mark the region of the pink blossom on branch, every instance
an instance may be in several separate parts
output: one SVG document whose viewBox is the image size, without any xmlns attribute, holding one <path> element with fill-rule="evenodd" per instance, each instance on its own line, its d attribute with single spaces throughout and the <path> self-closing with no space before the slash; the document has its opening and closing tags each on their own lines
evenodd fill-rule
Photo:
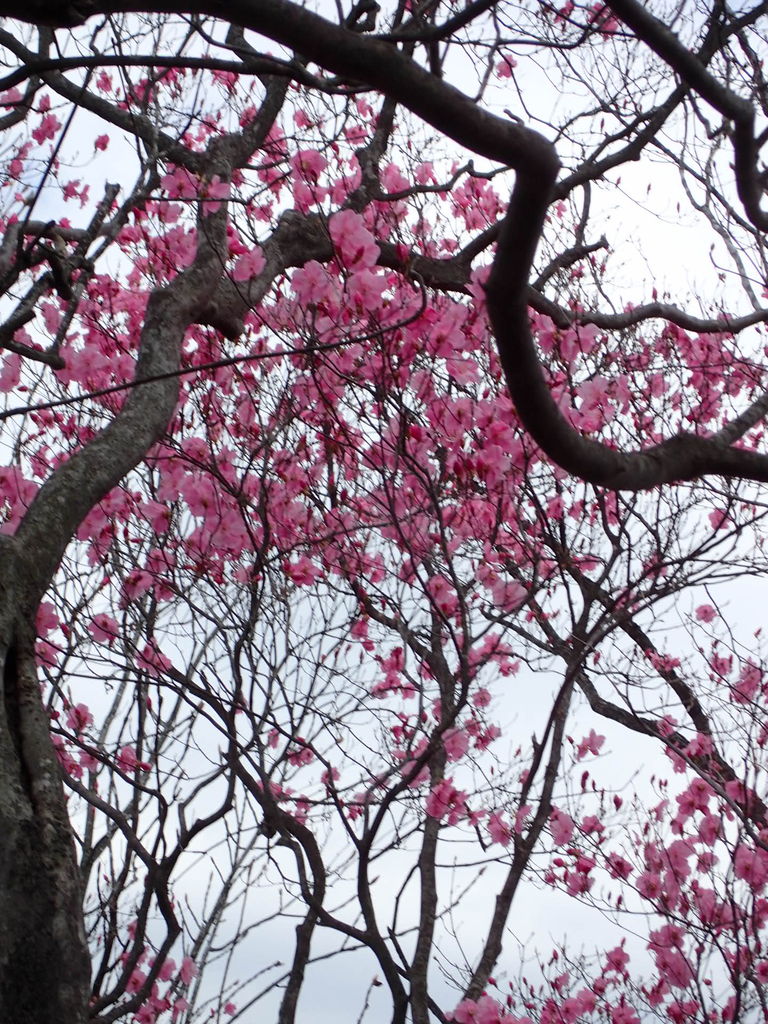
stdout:
<svg viewBox="0 0 768 1024">
<path fill-rule="evenodd" d="M 299 558 L 293 561 L 285 561 L 284 566 L 285 570 L 290 579 L 298 586 L 311 586 L 323 575 L 321 570 L 305 555 L 301 555 Z"/>
<path fill-rule="evenodd" d="M 505 847 L 508 846 L 512 838 L 512 830 L 499 813 L 495 812 L 488 818 L 487 829 L 492 841 Z"/>
<path fill-rule="evenodd" d="M 351 210 L 344 210 L 334 215 L 329 221 L 329 231 L 335 248 L 344 267 L 349 270 L 359 270 L 374 265 L 379 255 L 379 249 L 372 235 L 365 226 L 364 218 L 359 214 Z"/>
<path fill-rule="evenodd" d="M 711 623 L 716 618 L 717 614 L 713 606 L 708 604 L 704 604 L 696 607 L 696 620 L 707 623 Z"/>
<path fill-rule="evenodd" d="M 329 164 L 325 158 L 319 151 L 312 149 L 305 150 L 300 150 L 292 159 L 292 163 L 295 170 L 306 182 L 316 184 L 320 176 Z"/>
<path fill-rule="evenodd" d="M 94 616 L 89 626 L 89 631 L 94 640 L 99 643 L 111 645 L 120 634 L 120 628 L 115 619 L 104 613 Z"/>
<path fill-rule="evenodd" d="M 125 745 L 119 752 L 115 760 L 118 767 L 123 773 L 130 775 L 137 771 L 148 771 L 151 766 L 148 762 L 139 761 L 135 748 L 131 745 Z"/>
<path fill-rule="evenodd" d="M 551 811 L 549 824 L 550 832 L 555 845 L 560 846 L 569 842 L 574 834 L 575 826 L 571 818 L 565 813 L 556 808 Z"/>
<path fill-rule="evenodd" d="M 581 760 L 589 753 L 594 756 L 598 755 L 605 741 L 605 737 L 597 734 L 592 728 L 589 734 L 582 739 L 578 745 L 576 753 L 577 760 Z"/>
<path fill-rule="evenodd" d="M 427 798 L 425 810 L 428 816 L 442 820 L 447 817 L 447 824 L 454 825 L 467 814 L 466 800 L 467 794 L 456 789 L 450 779 L 444 779 L 434 785 Z"/>
<path fill-rule="evenodd" d="M 183 985 L 188 986 L 191 982 L 198 974 L 198 968 L 191 956 L 184 956 L 178 973 L 179 979 Z"/>
<path fill-rule="evenodd" d="M 505 1012 L 497 1001 L 486 995 L 482 995 L 478 1000 L 463 1000 L 447 1018 L 455 1024 L 534 1024 L 529 1016 L 519 1017 Z"/>
<path fill-rule="evenodd" d="M 70 708 L 66 717 L 66 723 L 68 727 L 78 734 L 83 733 L 89 726 L 93 724 L 93 715 L 87 706 L 82 703 L 78 703 Z"/>
<path fill-rule="evenodd" d="M 496 66 L 496 73 L 498 77 L 503 79 L 511 77 L 514 69 L 517 65 L 517 62 L 511 54 L 503 54 Z"/>
<path fill-rule="evenodd" d="M 32 137 L 39 145 L 45 141 L 54 139 L 62 126 L 61 123 L 54 114 L 49 113 L 44 115 L 39 124 L 32 132 Z"/>
<path fill-rule="evenodd" d="M 152 677 L 156 678 L 169 669 L 172 664 L 169 658 L 162 654 L 157 647 L 155 642 L 153 641 L 144 646 L 136 655 L 136 664 L 139 669 L 146 672 Z"/>
<path fill-rule="evenodd" d="M 265 264 L 265 259 L 260 247 L 256 246 L 251 250 L 240 256 L 235 265 L 232 271 L 232 278 L 236 281 L 246 281 L 258 276 L 264 268 Z"/>
<path fill-rule="evenodd" d="M 465 730 L 461 728 L 453 728 L 445 732 L 442 737 L 442 740 L 448 761 L 456 761 L 462 758 L 467 752 L 469 748 L 469 736 Z"/>
</svg>

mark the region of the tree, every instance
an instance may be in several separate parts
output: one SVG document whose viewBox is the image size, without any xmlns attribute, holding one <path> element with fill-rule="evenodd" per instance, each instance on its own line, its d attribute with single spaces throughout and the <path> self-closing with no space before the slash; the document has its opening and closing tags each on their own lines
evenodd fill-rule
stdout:
<svg viewBox="0 0 768 1024">
<path fill-rule="evenodd" d="M 765 322 L 761 147 L 764 141 L 763 4 L 734 11 L 722 3 L 656 10 L 634 3 L 545 5 L 357 5 L 319 15 L 288 2 L 131 5 L 0 3 L 3 57 L 2 326 L 4 412 L 0 770 L 0 1018 L 15 1022 L 244 1018 L 272 993 L 278 1021 L 292 1022 L 315 961 L 358 955 L 372 981 L 361 1002 L 391 1020 L 520 1021 L 752 1020 L 766 1014 L 766 843 L 762 653 L 723 615 L 714 586 L 763 569 L 762 502 L 751 482 L 766 479 L 761 325 Z M 606 213 L 630 164 L 656 158 L 675 171 L 687 215 L 711 240 L 715 280 L 707 299 L 627 296 Z M 575 900 L 643 920 L 650 958 L 643 970 L 624 944 L 545 953 L 539 974 L 503 984 L 495 977 L 521 885 L 532 879 Z M 679 779 L 639 782 L 634 801 L 600 767 L 607 735 L 666 753 Z M 236 956 L 258 934 L 270 950 L 295 918 L 289 960 L 243 971 Z M 477 896 L 480 867 L 494 896 L 479 901 L 480 938 L 465 937 L 461 908 Z M 556 110 L 543 78 L 573 98 Z M 204 870 L 204 898 L 183 877 Z M 687 640 L 670 639 L 675 613 Z"/>
</svg>

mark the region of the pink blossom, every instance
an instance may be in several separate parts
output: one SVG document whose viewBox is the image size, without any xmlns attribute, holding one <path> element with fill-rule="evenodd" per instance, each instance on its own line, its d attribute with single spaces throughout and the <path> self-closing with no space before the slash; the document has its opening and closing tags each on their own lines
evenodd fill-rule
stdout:
<svg viewBox="0 0 768 1024">
<path fill-rule="evenodd" d="M 424 162 L 417 165 L 414 172 L 414 178 L 417 183 L 423 185 L 438 181 L 435 174 L 434 165 L 430 162 Z"/>
<path fill-rule="evenodd" d="M 575 999 L 579 1013 L 591 1013 L 597 1005 L 597 1001 L 594 993 L 588 989 L 582 989 L 576 994 Z"/>
<path fill-rule="evenodd" d="M 301 150 L 292 158 L 292 163 L 295 171 L 307 182 L 316 184 L 320 175 L 328 165 L 327 161 L 319 151 L 311 149 Z"/>
<path fill-rule="evenodd" d="M 18 88 L 15 87 L 0 94 L 0 105 L 11 108 L 20 103 L 22 99 L 22 95 Z"/>
<path fill-rule="evenodd" d="M 686 958 L 679 951 L 668 949 L 653 950 L 657 968 L 666 982 L 673 987 L 684 988 L 690 984 L 694 977 L 694 973 Z"/>
<path fill-rule="evenodd" d="M 489 818 L 487 826 L 489 834 L 493 842 L 501 845 L 507 847 L 512 839 L 512 832 L 509 826 L 498 812 L 494 812 Z"/>
<path fill-rule="evenodd" d="M 446 778 L 435 784 L 426 801 L 426 814 L 441 821 L 447 814 L 449 826 L 455 824 L 467 813 L 466 802 L 466 793 L 457 790 L 450 779 Z"/>
<path fill-rule="evenodd" d="M 355 270 L 374 265 L 379 255 L 379 249 L 372 234 L 368 230 L 361 215 L 351 210 L 343 210 L 332 217 L 329 224 L 329 231 L 335 248 L 346 268 L 350 270 Z"/>
<path fill-rule="evenodd" d="M 709 513 L 708 518 L 713 530 L 717 531 L 728 528 L 731 524 L 731 521 L 726 512 L 721 509 L 716 509 Z"/>
<path fill-rule="evenodd" d="M 661 895 L 663 890 L 661 880 L 657 872 L 651 871 L 646 871 L 639 875 L 636 881 L 636 886 L 639 893 L 646 898 L 650 900 L 657 900 Z"/>
<path fill-rule="evenodd" d="M 284 562 L 284 568 L 289 577 L 297 586 L 310 586 L 318 580 L 322 575 L 322 571 L 305 555 L 301 555 L 295 562 Z"/>
<path fill-rule="evenodd" d="M 465 755 L 469 747 L 469 737 L 466 731 L 460 728 L 453 728 L 445 732 L 442 737 L 443 745 L 449 762 L 458 760 Z"/>
<path fill-rule="evenodd" d="M 511 78 L 513 70 L 517 65 L 517 62 L 514 57 L 509 54 L 504 54 L 496 66 L 496 73 L 499 78 Z"/>
<path fill-rule="evenodd" d="M 140 1008 L 133 1017 L 134 1024 L 156 1024 L 158 1014 L 159 1010 L 150 1001 Z"/>
<path fill-rule="evenodd" d="M 229 200 L 231 189 L 230 182 L 221 179 L 219 175 L 214 175 L 210 180 L 203 183 L 200 192 L 201 197 L 205 200 L 202 204 L 205 215 L 211 215 L 218 210 L 221 205 L 221 201 Z"/>
<path fill-rule="evenodd" d="M 588 736 L 584 737 L 578 745 L 576 754 L 577 760 L 581 760 L 588 752 L 596 756 L 599 752 L 605 741 L 605 736 L 599 735 L 592 728 Z"/>
<path fill-rule="evenodd" d="M 684 942 L 685 934 L 683 930 L 680 926 L 673 924 L 665 924 L 660 928 L 651 932 L 648 948 L 652 950 L 682 948 Z"/>
<path fill-rule="evenodd" d="M 570 841 L 574 833 L 574 823 L 568 815 L 558 809 L 553 809 L 550 816 L 550 832 L 555 845 L 564 845 Z"/>
<path fill-rule="evenodd" d="M 768 880 L 768 854 L 763 850 L 752 850 L 742 844 L 736 852 L 734 859 L 734 873 L 736 877 L 745 881 L 757 892 L 762 891 Z"/>
<path fill-rule="evenodd" d="M 138 668 L 154 678 L 165 672 L 172 667 L 172 661 L 161 653 L 154 642 L 145 645 L 142 650 L 137 653 L 136 658 L 136 664 Z"/>
<path fill-rule="evenodd" d="M 372 313 L 381 308 L 382 302 L 382 295 L 387 285 L 386 280 L 383 275 L 370 269 L 366 268 L 351 274 L 347 282 L 347 288 L 349 296 L 358 308 L 367 312 Z"/>
<path fill-rule="evenodd" d="M 477 708 L 484 708 L 489 706 L 491 702 L 491 694 L 486 688 L 480 688 L 472 695 L 472 703 Z"/>
<path fill-rule="evenodd" d="M 717 613 L 714 607 L 709 604 L 704 604 L 697 607 L 695 612 L 697 620 L 707 623 L 711 622 L 717 617 Z"/>
<path fill-rule="evenodd" d="M 150 763 L 139 761 L 134 747 L 131 745 L 125 745 L 119 752 L 115 760 L 118 767 L 124 774 L 131 774 L 136 770 L 143 771 L 147 771 L 151 768 Z"/>
<path fill-rule="evenodd" d="M 183 997 L 179 997 L 174 1002 L 172 1010 L 172 1020 L 176 1021 L 181 1014 L 189 1008 L 189 1001 Z"/>
<path fill-rule="evenodd" d="M 547 515 L 553 520 L 559 520 L 563 518 L 565 507 L 562 495 L 558 495 L 547 502 Z"/>
<path fill-rule="evenodd" d="M 664 859 L 677 880 L 686 879 L 690 873 L 689 859 L 694 855 L 694 848 L 690 842 L 683 840 L 676 840 L 667 847 L 664 852 Z"/>
<path fill-rule="evenodd" d="M 618 946 L 606 953 L 606 971 L 612 971 L 620 973 L 624 973 L 629 962 L 630 958 L 622 946 Z"/>
<path fill-rule="evenodd" d="M 158 974 L 158 979 L 163 982 L 170 981 L 176 972 L 176 964 L 174 958 L 167 957 L 163 962 Z"/>
<path fill-rule="evenodd" d="M 260 247 L 256 246 L 253 249 L 240 256 L 235 265 L 232 272 L 232 278 L 236 281 L 246 281 L 258 276 L 264 268 L 266 262 Z"/>
<path fill-rule="evenodd" d="M 301 745 L 288 752 L 288 759 L 291 764 L 295 766 L 301 766 L 309 764 L 313 761 L 315 756 L 313 751 L 300 736 L 296 736 L 296 741 Z"/>
<path fill-rule="evenodd" d="M 585 835 L 602 833 L 605 829 L 605 827 L 600 819 L 595 815 L 587 815 L 582 820 L 579 826 L 579 830 Z"/>
<path fill-rule="evenodd" d="M 61 127 L 61 123 L 54 114 L 48 113 L 42 119 L 40 123 L 32 132 L 32 137 L 38 144 L 42 144 L 44 141 L 55 138 L 56 135 Z"/>
<path fill-rule="evenodd" d="M 2 362 L 2 368 L 0 371 L 0 391 L 5 392 L 11 391 L 18 386 L 20 381 L 21 369 L 21 357 L 15 353 L 5 353 Z"/>
<path fill-rule="evenodd" d="M 491 725 L 481 732 L 477 737 L 475 741 L 475 745 L 476 749 L 481 750 L 487 749 L 490 744 L 501 735 L 501 729 L 495 725 Z"/>
<path fill-rule="evenodd" d="M 47 637 L 49 633 L 57 629 L 60 623 L 53 604 L 47 601 L 44 601 L 39 604 L 35 623 L 37 635 L 42 638 Z"/>
<path fill-rule="evenodd" d="M 522 804 L 518 809 L 515 816 L 514 830 L 517 835 L 522 834 L 527 819 L 531 812 L 531 805 L 527 804 Z"/>
<path fill-rule="evenodd" d="M 190 956 L 184 956 L 179 972 L 179 979 L 183 985 L 188 986 L 198 973 L 198 968 Z"/>
<path fill-rule="evenodd" d="M 607 860 L 607 866 L 611 877 L 625 880 L 629 878 L 633 870 L 631 863 L 623 857 L 617 853 L 613 852 L 608 855 Z"/>
<path fill-rule="evenodd" d="M 119 627 L 117 622 L 110 616 L 104 613 L 100 613 L 92 618 L 88 628 L 91 635 L 96 642 L 102 644 L 111 645 L 119 634 Z"/>
<path fill-rule="evenodd" d="M 35 653 L 37 664 L 52 667 L 59 664 L 59 649 L 47 641 L 43 640 L 38 640 L 35 644 Z"/>
<path fill-rule="evenodd" d="M 154 582 L 153 576 L 149 572 L 139 569 L 133 569 L 128 573 L 123 582 L 122 590 L 124 606 L 140 597 L 150 589 Z"/>
<path fill-rule="evenodd" d="M 762 671 L 758 665 L 750 659 L 741 668 L 738 683 L 731 687 L 731 698 L 736 703 L 749 703 L 755 698 L 761 686 L 763 676 Z"/>
<path fill-rule="evenodd" d="M 727 676 L 731 673 L 733 666 L 733 657 L 730 655 L 720 655 L 713 651 L 710 661 L 710 668 L 715 676 L 723 677 Z"/>
<path fill-rule="evenodd" d="M 66 720 L 67 726 L 79 735 L 93 723 L 93 716 L 87 705 L 80 703 L 70 707 L 67 713 Z"/>
<path fill-rule="evenodd" d="M 298 301 L 305 305 L 312 303 L 316 304 L 321 300 L 329 296 L 333 297 L 334 291 L 336 287 L 325 267 L 315 260 L 310 260 L 303 267 L 295 270 L 291 279 L 292 289 Z"/>
<path fill-rule="evenodd" d="M 162 176 L 160 184 L 170 197 L 176 199 L 191 199 L 196 198 L 200 180 L 183 167 L 173 167 L 170 171 Z"/>
<path fill-rule="evenodd" d="M 641 1024 L 639 1016 L 630 1007 L 623 1003 L 611 1008 L 611 1024 Z"/>
<path fill-rule="evenodd" d="M 150 499 L 142 503 L 141 508 L 142 514 L 155 532 L 160 535 L 166 533 L 169 527 L 171 512 L 169 505 Z"/>
<path fill-rule="evenodd" d="M 78 779 L 82 774 L 82 768 L 79 762 L 74 759 L 63 737 L 54 734 L 51 738 L 55 751 L 58 760 L 67 774 Z"/>
<path fill-rule="evenodd" d="M 428 582 L 427 587 L 429 593 L 433 600 L 438 611 L 443 615 L 449 616 L 457 613 L 459 606 L 459 600 L 455 589 L 451 582 L 443 576 L 440 575 L 432 577 Z"/>
<path fill-rule="evenodd" d="M 61 190 L 61 194 L 66 200 L 77 199 L 82 196 L 82 184 L 79 179 L 76 181 L 68 181 Z"/>
<path fill-rule="evenodd" d="M 384 168 L 381 173 L 381 181 L 384 191 L 388 193 L 398 193 L 410 189 L 410 183 L 395 163 L 390 162 Z"/>
<path fill-rule="evenodd" d="M 611 35 L 616 33 L 619 29 L 620 23 L 608 6 L 600 3 L 594 3 L 589 10 L 589 22 L 598 28 L 598 31 L 603 35 Z"/>
<path fill-rule="evenodd" d="M 532 1024 L 530 1017 L 520 1018 L 514 1018 L 509 1015 L 505 1014 L 498 1002 L 484 994 L 477 1001 L 471 1000 L 462 1001 L 448 1018 L 457 1024 Z"/>
<path fill-rule="evenodd" d="M 518 611 L 528 598 L 528 590 L 518 582 L 500 579 L 492 585 L 491 591 L 494 602 L 501 610 L 511 612 Z"/>
<path fill-rule="evenodd" d="M 688 757 L 707 756 L 713 752 L 713 742 L 711 737 L 705 734 L 697 733 L 695 737 L 686 745 L 685 752 Z M 696 782 L 702 782 L 701 778 L 693 781 Z"/>
<path fill-rule="evenodd" d="M 143 985 L 146 980 L 146 974 L 137 967 L 132 972 L 126 984 L 126 990 L 129 992 L 137 992 Z"/>
</svg>

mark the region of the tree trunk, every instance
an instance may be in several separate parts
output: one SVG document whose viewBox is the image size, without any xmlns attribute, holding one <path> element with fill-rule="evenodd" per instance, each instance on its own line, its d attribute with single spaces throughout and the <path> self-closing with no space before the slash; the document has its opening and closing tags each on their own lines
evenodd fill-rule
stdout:
<svg viewBox="0 0 768 1024">
<path fill-rule="evenodd" d="M 82 899 L 72 833 L 68 820 L 58 761 L 50 737 L 48 716 L 41 702 L 34 655 L 34 638 L 29 624 L 19 624 L 15 598 L 13 557 L 0 558 L 4 577 L 0 599 L 2 698 L 0 705 L 0 919 L 0 1020 L 5 1024 L 86 1024 L 89 992 L 89 960 L 82 916 Z"/>
</svg>

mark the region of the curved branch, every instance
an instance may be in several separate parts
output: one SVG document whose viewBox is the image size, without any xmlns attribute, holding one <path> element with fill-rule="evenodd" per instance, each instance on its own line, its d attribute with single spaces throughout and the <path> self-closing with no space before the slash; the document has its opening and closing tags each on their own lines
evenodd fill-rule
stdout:
<svg viewBox="0 0 768 1024">
<path fill-rule="evenodd" d="M 178 377 L 169 377 L 132 390 L 119 414 L 97 437 L 54 472 L 38 493 L 17 531 L 14 539 L 24 553 L 30 589 L 40 598 L 78 525 L 92 507 L 136 464 L 163 433 L 175 407 L 178 389 Z M 136 377 L 140 379 L 168 373 L 178 366 L 185 331 L 197 318 L 215 287 L 221 271 L 225 221 L 224 203 L 221 210 L 206 218 L 200 227 L 201 242 L 193 264 L 164 288 L 150 295 L 141 336 L 140 353 L 136 366 Z"/>
</svg>

